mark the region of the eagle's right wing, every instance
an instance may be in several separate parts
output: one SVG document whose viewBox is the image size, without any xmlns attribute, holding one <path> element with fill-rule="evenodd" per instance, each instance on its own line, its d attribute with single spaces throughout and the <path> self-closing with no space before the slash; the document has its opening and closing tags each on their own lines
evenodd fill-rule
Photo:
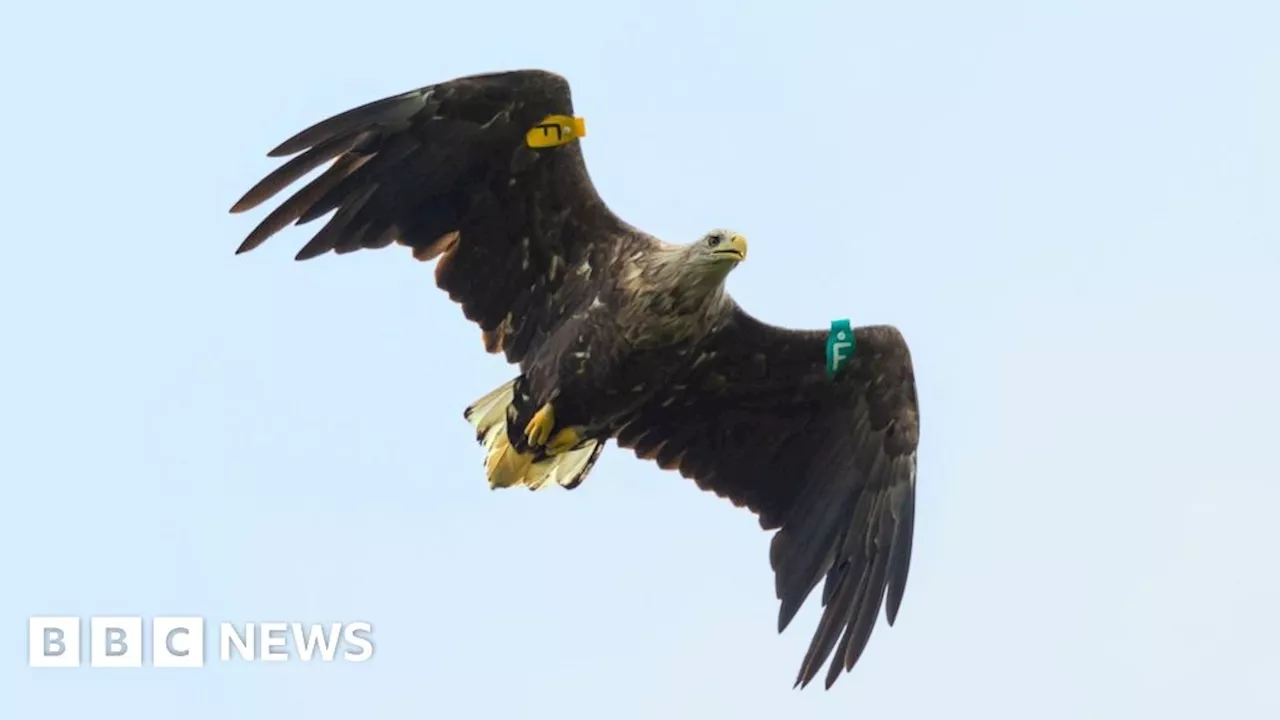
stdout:
<svg viewBox="0 0 1280 720">
<path fill-rule="evenodd" d="M 622 244 L 648 242 L 649 238 L 617 218 L 599 197 L 587 173 L 578 138 L 585 132 L 580 120 L 574 120 L 569 84 L 560 75 L 533 70 L 467 76 L 379 100 L 331 117 L 296 134 L 269 153 L 270 157 L 299 154 L 256 184 L 231 209 L 239 213 L 259 205 L 324 162 L 334 161 L 325 172 L 274 209 L 248 236 L 236 252 L 250 251 L 291 223 L 301 224 L 337 211 L 298 253 L 296 260 L 399 243 L 411 247 L 421 261 L 438 258 L 436 282 L 483 331 L 486 349 L 519 364 L 589 296 L 592 267 L 598 272 L 612 264 Z"/>
</svg>

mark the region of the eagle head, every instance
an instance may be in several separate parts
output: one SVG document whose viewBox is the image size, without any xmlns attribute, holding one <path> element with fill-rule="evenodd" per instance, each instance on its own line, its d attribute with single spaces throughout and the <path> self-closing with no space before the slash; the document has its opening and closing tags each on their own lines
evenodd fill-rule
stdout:
<svg viewBox="0 0 1280 720">
<path fill-rule="evenodd" d="M 717 229 L 706 234 L 694 243 L 682 245 L 664 245 L 642 256 L 640 277 L 645 292 L 663 296 L 660 304 L 671 306 L 679 314 L 686 314 L 697 308 L 699 312 L 720 306 L 718 302 L 709 301 L 722 299 L 724 283 L 731 271 L 746 258 L 748 243 L 742 234 L 728 229 Z"/>
<path fill-rule="evenodd" d="M 703 236 L 693 247 L 695 258 L 715 266 L 723 265 L 730 269 L 746 259 L 748 246 L 745 236 L 732 230 L 722 229 L 716 229 Z"/>
<path fill-rule="evenodd" d="M 680 278 L 675 284 L 691 289 L 700 288 L 708 292 L 721 287 L 730 272 L 747 257 L 747 241 L 741 233 L 725 229 L 716 229 L 706 234 L 696 242 L 682 248 L 680 254 L 673 265 Z"/>
</svg>

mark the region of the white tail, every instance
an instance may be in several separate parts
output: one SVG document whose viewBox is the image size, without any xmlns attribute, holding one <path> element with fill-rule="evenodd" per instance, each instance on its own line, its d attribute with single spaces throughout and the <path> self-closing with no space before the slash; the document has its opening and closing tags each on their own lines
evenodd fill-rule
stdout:
<svg viewBox="0 0 1280 720">
<path fill-rule="evenodd" d="M 592 441 L 579 448 L 534 462 L 532 455 L 519 453 L 510 445 L 507 434 L 507 412 L 513 398 L 515 380 L 511 380 L 473 402 L 464 412 L 464 416 L 476 429 L 478 442 L 484 447 L 486 475 L 492 489 L 524 485 L 535 491 L 551 484 L 573 489 L 580 484 L 593 465 L 602 448 L 600 441 Z"/>
</svg>

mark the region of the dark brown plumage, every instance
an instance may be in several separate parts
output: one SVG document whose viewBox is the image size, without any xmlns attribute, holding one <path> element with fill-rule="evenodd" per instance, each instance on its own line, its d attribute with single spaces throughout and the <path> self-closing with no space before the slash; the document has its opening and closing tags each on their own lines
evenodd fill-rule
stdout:
<svg viewBox="0 0 1280 720">
<path fill-rule="evenodd" d="M 297 156 L 256 184 L 232 209 L 235 213 L 255 207 L 328 161 L 330 168 L 275 209 L 248 236 L 237 252 L 249 251 L 289 225 L 333 215 L 296 256 L 300 260 L 400 242 L 421 260 L 437 259 L 436 282 L 480 326 L 484 348 L 520 365 L 520 376 L 475 402 L 466 412 L 488 452 L 486 467 L 492 486 L 577 486 L 587 476 L 608 438 L 757 514 L 764 529 L 778 529 L 770 547 L 783 630 L 820 581 L 825 609 L 796 683 L 805 686 L 834 652 L 826 687 L 858 660 L 884 603 L 890 624 L 896 619 L 908 575 L 913 529 L 918 413 L 910 355 L 902 335 L 892 326 L 858 327 L 852 360 L 833 378 L 826 372 L 826 333 L 774 327 L 748 316 L 723 289 L 724 278 L 746 255 L 745 239 L 730 231 L 714 231 L 692 245 L 668 245 L 622 221 L 607 208 L 590 182 L 578 140 L 544 148 L 526 144 L 526 133 L 551 117 L 573 117 L 569 85 L 558 75 L 535 70 L 462 77 L 364 105 L 303 130 L 269 154 Z"/>
<path fill-rule="evenodd" d="M 679 374 L 665 397 L 642 408 L 617 434 L 618 444 L 694 480 L 700 486 L 756 513 L 764 530 L 779 528 L 772 541 L 770 557 L 781 602 L 778 631 L 785 629 L 817 583 L 826 575 L 823 598 L 825 609 L 796 683 L 806 686 L 835 648 L 837 652 L 825 680 L 829 688 L 842 669 L 851 669 L 862 652 L 887 595 L 888 623 L 896 621 L 908 574 L 913 531 L 918 417 L 911 362 L 903 336 L 892 326 L 856 327 L 857 353 L 836 379 L 827 378 L 824 357 L 827 331 L 797 331 L 768 326 L 735 307 L 733 319 L 705 344 L 703 362 Z"/>
</svg>

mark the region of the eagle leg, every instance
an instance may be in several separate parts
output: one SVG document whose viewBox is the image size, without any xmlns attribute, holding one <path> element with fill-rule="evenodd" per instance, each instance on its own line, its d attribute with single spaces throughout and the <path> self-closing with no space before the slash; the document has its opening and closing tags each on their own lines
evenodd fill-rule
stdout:
<svg viewBox="0 0 1280 720">
<path fill-rule="evenodd" d="M 570 427 L 559 430 L 550 440 L 546 446 L 546 451 L 547 455 L 558 455 L 570 451 L 580 443 L 581 437 L 577 429 Z"/>
<path fill-rule="evenodd" d="M 525 431 L 526 439 L 530 448 L 536 448 L 544 446 L 550 438 L 555 425 L 555 412 L 551 403 L 547 403 L 540 408 L 526 426 Z"/>
</svg>

